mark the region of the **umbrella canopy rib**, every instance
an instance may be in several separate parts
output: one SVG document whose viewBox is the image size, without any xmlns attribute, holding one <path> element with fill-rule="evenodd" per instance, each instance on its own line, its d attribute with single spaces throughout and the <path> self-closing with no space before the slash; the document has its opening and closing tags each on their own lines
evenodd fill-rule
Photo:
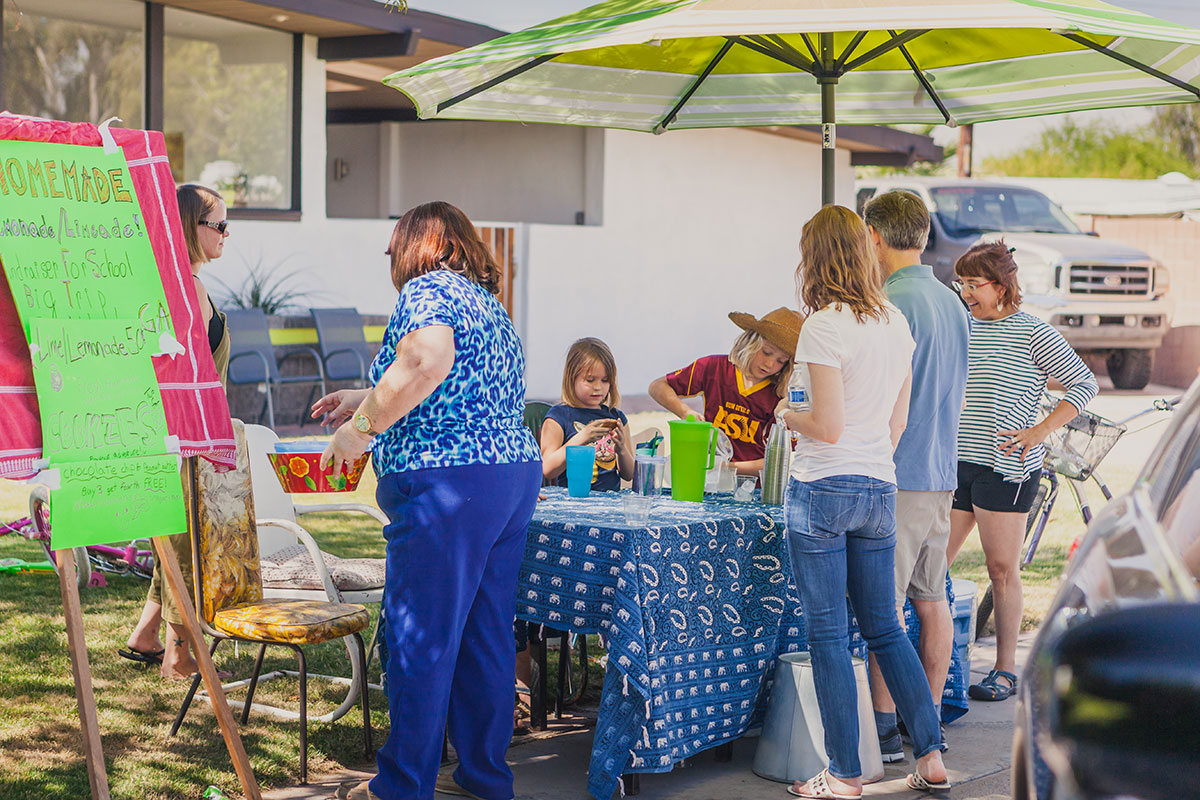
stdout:
<svg viewBox="0 0 1200 800">
<path fill-rule="evenodd" d="M 682 96 L 671 110 L 652 131 L 657 134 L 664 132 L 668 126 L 674 121 L 679 111 L 688 101 L 704 81 L 711 73 L 734 44 L 733 40 L 727 39 L 714 57 Z"/>
<path fill-rule="evenodd" d="M 919 37 L 929 33 L 929 29 L 913 29 L 897 35 L 893 33 L 893 38 L 845 64 L 842 73 L 851 71 L 886 53 L 891 51 L 902 45 L 906 44 Z"/>
<path fill-rule="evenodd" d="M 436 111 L 440 112 L 454 105 L 470 98 L 546 62 L 558 57 L 562 53 L 553 53 L 540 56 L 459 94 L 438 104 Z"/>
<path fill-rule="evenodd" d="M 844 70 L 845 64 L 861 42 L 867 36 L 868 31 L 858 31 L 840 56 L 836 60 L 834 66 L 834 71 L 840 73 Z"/>
<path fill-rule="evenodd" d="M 1065 32 L 1059 32 L 1061 36 L 1105 55 L 1127 65 L 1193 94 L 1200 98 L 1200 88 L 1158 70 L 1148 65 L 1110 49 L 1078 34 Z"/>
<path fill-rule="evenodd" d="M 911 55 L 907 47 L 900 45 L 899 50 L 911 68 L 915 76 L 938 109 L 942 114 L 947 124 L 951 127 L 958 126 L 928 79 L 924 74 Z M 891 32 L 894 37 L 896 32 Z"/>
<path fill-rule="evenodd" d="M 739 37 L 732 38 L 734 42 L 787 65 L 813 75 L 818 75 L 819 68 L 817 64 L 803 61 L 799 53 L 793 58 L 790 54 L 780 51 L 769 43 L 765 43 L 759 40 L 759 37 Z"/>
</svg>

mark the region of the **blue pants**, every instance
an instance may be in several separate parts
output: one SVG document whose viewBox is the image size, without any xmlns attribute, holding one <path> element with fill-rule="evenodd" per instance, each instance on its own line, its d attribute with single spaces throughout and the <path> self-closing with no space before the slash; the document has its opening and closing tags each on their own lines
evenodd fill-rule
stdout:
<svg viewBox="0 0 1200 800">
<path fill-rule="evenodd" d="M 380 479 L 376 499 L 391 521 L 384 529 L 386 544 L 385 639 L 389 654 L 386 668 L 391 730 L 387 741 L 377 754 L 378 775 L 370 782 L 370 790 L 383 800 L 431 800 L 440 764 L 443 730 L 447 730 L 461 762 L 454 776 L 460 785 L 486 800 L 510 800 L 513 796 L 513 776 L 504 758 L 512 735 L 515 660 L 512 633 L 518 571 L 542 476 L 539 462 L 426 469 L 387 475 Z"/>
<path fill-rule="evenodd" d="M 810 482 L 789 481 L 786 505 L 788 544 L 801 605 L 806 619 L 815 688 L 832 776 L 845 779 L 861 776 L 856 686 L 848 643 L 847 593 L 869 651 L 874 654 L 900 714 L 912 734 L 917 759 L 941 747 L 940 729 L 926 676 L 917 654 L 898 621 L 894 595 L 895 501 L 896 485 L 864 476 L 841 475 Z"/>
</svg>

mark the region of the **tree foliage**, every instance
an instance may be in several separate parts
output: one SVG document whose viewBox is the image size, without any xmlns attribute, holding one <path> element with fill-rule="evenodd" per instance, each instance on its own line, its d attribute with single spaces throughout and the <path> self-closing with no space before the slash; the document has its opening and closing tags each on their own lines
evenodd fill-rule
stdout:
<svg viewBox="0 0 1200 800">
<path fill-rule="evenodd" d="M 1183 107 L 1171 106 L 1159 111 L 1152 125 L 1145 129 L 1127 130 L 1101 121 L 1079 126 L 1068 117 L 1058 126 L 1044 129 L 1037 144 L 1004 157 L 984 159 L 982 167 L 987 174 L 1018 176 L 1153 179 L 1172 170 L 1195 176 L 1199 171 L 1195 154 L 1200 146 L 1193 115 L 1189 132 L 1187 125 L 1168 121 L 1163 114 Z M 1191 153 L 1175 141 L 1191 141 Z M 1194 114 L 1193 107 L 1187 107 L 1187 113 Z"/>
</svg>

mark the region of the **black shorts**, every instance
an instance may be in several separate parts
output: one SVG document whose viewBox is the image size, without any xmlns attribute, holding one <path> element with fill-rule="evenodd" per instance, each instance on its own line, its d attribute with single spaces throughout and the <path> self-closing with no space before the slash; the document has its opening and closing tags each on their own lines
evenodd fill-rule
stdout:
<svg viewBox="0 0 1200 800">
<path fill-rule="evenodd" d="M 1036 471 L 1022 483 L 1017 484 L 1005 481 L 1002 476 L 990 467 L 964 461 L 958 461 L 958 487 L 953 496 L 952 508 L 970 512 L 977 508 L 997 512 L 1029 513 L 1036 495 L 1041 471 Z"/>
</svg>

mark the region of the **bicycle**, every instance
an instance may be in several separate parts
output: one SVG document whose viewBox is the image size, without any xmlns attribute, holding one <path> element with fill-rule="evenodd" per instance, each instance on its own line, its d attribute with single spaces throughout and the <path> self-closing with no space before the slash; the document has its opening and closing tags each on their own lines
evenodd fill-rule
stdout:
<svg viewBox="0 0 1200 800">
<path fill-rule="evenodd" d="M 1150 406 L 1120 420 L 1109 420 L 1086 409 L 1047 438 L 1041 478 L 1027 520 L 1023 544 L 1024 552 L 1019 566 L 1022 570 L 1033 561 L 1052 510 L 1058 497 L 1061 475 L 1070 490 L 1085 527 L 1089 526 L 1093 517 L 1091 506 L 1082 488 L 1089 480 L 1097 486 L 1106 501 L 1113 499 L 1107 484 L 1094 470 L 1122 436 L 1127 432 L 1129 423 L 1153 413 L 1172 411 L 1182 398 L 1157 398 Z M 975 633 L 977 639 L 982 636 L 994 606 L 993 588 L 989 583 L 980 601 L 977 613 Z M 1046 392 L 1042 402 L 1042 411 L 1048 415 L 1060 401 Z M 1068 559 L 1079 541 L 1078 536 L 1069 547 Z"/>
<path fill-rule="evenodd" d="M 102 573 L 129 575 L 147 580 L 151 578 L 154 565 L 154 556 L 148 539 L 136 539 L 123 546 L 93 545 L 72 548 L 75 558 L 77 582 L 80 587 L 104 587 L 107 582 Z M 30 495 L 29 516 L 9 523 L 0 523 L 0 536 L 12 533 L 20 535 L 28 540 L 40 542 L 48 561 L 57 569 L 57 559 L 51 545 L 48 490 L 41 486 L 35 486 Z M 146 549 L 138 547 L 144 542 Z"/>
</svg>

